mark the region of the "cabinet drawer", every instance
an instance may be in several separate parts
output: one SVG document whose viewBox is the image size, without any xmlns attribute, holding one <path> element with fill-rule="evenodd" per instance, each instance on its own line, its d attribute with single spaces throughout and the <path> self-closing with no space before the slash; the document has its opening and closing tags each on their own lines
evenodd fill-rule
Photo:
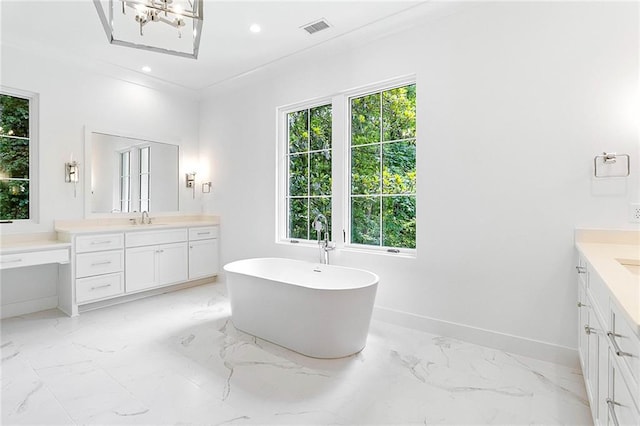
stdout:
<svg viewBox="0 0 640 426">
<path fill-rule="evenodd" d="M 133 247 L 182 242 L 187 241 L 187 229 L 169 229 L 171 230 L 152 231 L 130 232 L 126 233 L 126 248 Z"/>
<path fill-rule="evenodd" d="M 55 250 L 47 250 L 32 252 L 9 254 L 0 256 L 0 269 L 4 269 L 52 263 L 68 263 L 69 259 L 69 249 L 57 249 Z"/>
<path fill-rule="evenodd" d="M 614 334 L 608 334 L 614 350 L 614 355 L 621 363 L 626 364 L 632 376 L 633 382 L 629 381 L 629 385 L 635 390 L 640 391 L 638 384 L 640 380 L 640 339 L 636 336 L 631 327 L 615 303 L 611 303 L 611 326 L 610 331 Z"/>
<path fill-rule="evenodd" d="M 123 270 L 123 250 L 119 250 L 115 251 L 111 251 L 88 253 L 80 254 L 76 255 L 76 278 L 80 278 L 84 277 L 104 274 L 118 272 Z"/>
<path fill-rule="evenodd" d="M 218 226 L 212 226 L 208 227 L 189 228 L 189 241 L 201 240 L 205 239 L 218 238 Z"/>
<path fill-rule="evenodd" d="M 120 233 L 118 234 L 105 234 L 81 236 L 76 237 L 75 244 L 76 253 L 91 252 L 96 251 L 120 249 L 124 247 L 124 234 Z"/>
<path fill-rule="evenodd" d="M 118 273 L 86 278 L 76 279 L 76 300 L 78 304 L 123 294 L 123 284 L 122 273 Z"/>
</svg>

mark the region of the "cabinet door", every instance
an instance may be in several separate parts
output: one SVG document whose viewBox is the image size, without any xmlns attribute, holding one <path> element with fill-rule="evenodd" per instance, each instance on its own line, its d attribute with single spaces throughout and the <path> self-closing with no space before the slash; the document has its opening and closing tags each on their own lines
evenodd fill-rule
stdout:
<svg viewBox="0 0 640 426">
<path fill-rule="evenodd" d="M 136 292 L 157 286 L 156 255 L 156 246 L 147 246 L 149 247 L 130 248 L 126 249 L 125 260 L 125 285 L 126 293 Z"/>
<path fill-rule="evenodd" d="M 621 425 L 637 426 L 640 422 L 640 415 L 634 403 L 632 396 L 616 361 L 614 353 L 610 350 L 609 353 L 609 396 L 607 400 L 608 413 L 607 418 L 607 425 L 617 426 Z"/>
<path fill-rule="evenodd" d="M 601 357 L 600 350 L 600 341 L 606 338 L 593 310 L 591 310 L 589 314 L 588 345 L 588 368 L 585 373 L 586 375 L 587 388 L 590 398 L 591 404 L 591 408 L 593 419 L 598 419 L 599 415 L 599 409 L 597 401 L 599 400 L 599 358 Z M 601 356 L 607 357 L 606 353 Z"/>
<path fill-rule="evenodd" d="M 194 279 L 216 275 L 218 272 L 218 239 L 208 239 L 206 240 L 192 241 L 189 245 L 189 279 Z"/>
<path fill-rule="evenodd" d="M 165 285 L 188 280 L 188 261 L 187 242 L 183 243 L 167 244 L 157 246 L 157 257 L 158 285 Z"/>
</svg>

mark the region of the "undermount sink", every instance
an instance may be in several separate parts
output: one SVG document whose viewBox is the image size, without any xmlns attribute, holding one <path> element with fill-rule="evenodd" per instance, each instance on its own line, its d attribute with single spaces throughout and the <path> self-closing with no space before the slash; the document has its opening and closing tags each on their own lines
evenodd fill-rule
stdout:
<svg viewBox="0 0 640 426">
<path fill-rule="evenodd" d="M 640 259 L 617 259 L 615 260 L 633 274 L 636 275 L 640 275 Z"/>
</svg>

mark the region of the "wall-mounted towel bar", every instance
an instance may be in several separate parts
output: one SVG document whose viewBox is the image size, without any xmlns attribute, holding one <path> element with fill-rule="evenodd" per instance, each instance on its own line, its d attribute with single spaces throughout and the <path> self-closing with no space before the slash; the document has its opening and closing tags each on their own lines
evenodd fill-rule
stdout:
<svg viewBox="0 0 640 426">
<path fill-rule="evenodd" d="M 630 156 L 627 154 L 620 154 L 603 152 L 603 153 L 594 157 L 594 178 L 628 177 L 630 173 Z"/>
</svg>

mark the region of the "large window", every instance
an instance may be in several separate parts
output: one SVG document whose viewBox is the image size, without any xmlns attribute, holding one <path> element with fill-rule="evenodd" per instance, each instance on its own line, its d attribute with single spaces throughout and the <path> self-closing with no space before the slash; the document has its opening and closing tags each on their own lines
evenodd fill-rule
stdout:
<svg viewBox="0 0 640 426">
<path fill-rule="evenodd" d="M 329 98 L 282 107 L 278 111 L 278 221 L 277 242 L 312 244 L 317 237 L 313 224 L 317 214 L 323 214 L 328 219 L 329 235 L 339 247 L 409 255 L 416 255 L 416 86 L 414 77 L 403 77 L 382 84 L 336 94 Z"/>
<path fill-rule="evenodd" d="M 32 165 L 34 156 L 35 140 L 33 121 L 35 117 L 35 95 L 17 93 L 3 89 L 0 92 L 0 220 L 7 221 L 33 219 L 34 201 L 33 174 Z"/>
<path fill-rule="evenodd" d="M 350 189 L 350 243 L 393 248 L 407 248 L 411 249 L 416 247 L 416 86 L 413 84 L 352 98 L 350 102 L 350 154 L 351 158 Z"/>
<path fill-rule="evenodd" d="M 318 214 L 323 214 L 331 224 L 332 169 L 331 165 L 332 157 L 332 108 L 330 104 L 299 110 L 287 113 L 287 135 L 288 147 L 287 160 L 288 168 L 287 181 L 288 181 L 286 198 L 288 223 L 287 230 L 287 238 L 308 240 L 316 237 L 312 233 L 311 224 Z"/>
</svg>

